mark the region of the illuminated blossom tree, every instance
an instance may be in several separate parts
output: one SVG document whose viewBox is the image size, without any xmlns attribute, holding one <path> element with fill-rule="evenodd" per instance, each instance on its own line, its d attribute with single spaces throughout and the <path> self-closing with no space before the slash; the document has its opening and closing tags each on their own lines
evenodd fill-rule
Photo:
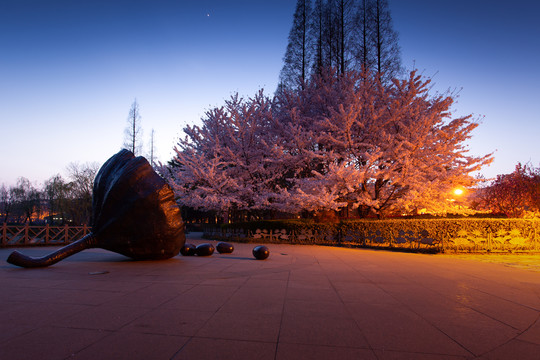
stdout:
<svg viewBox="0 0 540 360">
<path fill-rule="evenodd" d="M 289 188 L 291 210 L 298 208 L 315 211 L 323 209 L 337 210 L 347 206 L 360 210 L 361 215 L 372 213 L 380 216 L 389 211 L 412 212 L 419 208 L 426 208 L 438 213 L 445 213 L 452 205 L 447 201 L 448 195 L 456 185 L 471 186 L 477 181 L 468 174 L 478 170 L 492 160 L 491 155 L 480 157 L 469 156 L 464 143 L 478 124 L 469 116 L 452 119 L 450 111 L 454 100 L 451 94 L 430 96 L 428 92 L 429 80 L 424 80 L 413 71 L 407 80 L 395 81 L 390 85 L 383 85 L 378 77 L 366 72 L 359 74 L 351 72 L 337 78 L 332 75 L 322 76 L 311 83 L 304 92 L 299 92 L 295 100 L 287 99 L 289 116 L 280 123 L 294 123 L 302 132 L 289 131 L 284 133 L 290 138 L 283 143 L 302 143 L 302 139 L 311 139 L 311 143 L 303 147 L 303 152 L 290 148 L 287 153 L 300 153 L 306 164 L 312 164 L 309 176 L 297 176 L 293 187 Z M 305 175 L 306 171 L 296 172 Z"/>
<path fill-rule="evenodd" d="M 181 203 L 200 209 L 226 211 L 230 209 L 251 210 L 276 210 L 290 212 L 337 210 L 349 208 L 363 216 L 371 215 L 382 216 L 392 212 L 411 213 L 424 208 L 437 213 L 446 213 L 453 205 L 448 201 L 449 193 L 457 186 L 472 186 L 477 182 L 470 174 L 492 161 L 491 155 L 476 157 L 469 155 L 465 144 L 478 124 L 469 116 L 452 118 L 451 109 L 454 99 L 452 94 L 428 94 L 429 81 L 412 72 L 407 79 L 384 84 L 376 74 L 367 71 L 362 73 L 348 72 L 340 76 L 327 71 L 307 82 L 303 90 L 284 90 L 272 102 L 260 92 L 254 98 L 245 100 L 233 96 L 223 107 L 208 111 L 201 127 L 186 127 L 187 137 L 179 141 L 172 167 L 161 171 L 169 175 Z"/>
<path fill-rule="evenodd" d="M 180 139 L 176 151 L 176 156 L 172 162 L 173 166 L 168 169 L 162 168 L 162 173 L 170 175 L 171 183 L 181 203 L 196 209 L 225 211 L 234 210 L 254 210 L 271 209 L 282 173 L 280 161 L 282 152 L 274 137 L 272 130 L 274 121 L 271 110 L 271 102 L 261 91 L 255 97 L 245 100 L 236 95 L 226 102 L 225 106 L 208 111 L 202 121 L 202 126 L 188 126 L 184 130 L 187 135 L 185 139 Z"/>
</svg>

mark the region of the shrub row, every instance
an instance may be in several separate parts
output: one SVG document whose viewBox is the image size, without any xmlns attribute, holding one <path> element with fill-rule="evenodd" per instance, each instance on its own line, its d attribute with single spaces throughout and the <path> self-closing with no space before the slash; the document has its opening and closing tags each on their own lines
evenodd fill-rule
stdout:
<svg viewBox="0 0 540 360">
<path fill-rule="evenodd" d="M 346 245 L 375 247 L 426 248 L 438 249 L 440 251 L 450 250 L 459 251 L 503 251 L 524 250 L 531 251 L 540 250 L 540 243 L 538 237 L 540 233 L 540 219 L 495 219 L 463 218 L 461 219 L 405 219 L 344 221 L 337 223 L 317 223 L 311 220 L 282 220 L 249 222 L 245 223 L 224 224 L 217 228 L 208 228 L 204 231 L 207 237 L 217 239 L 229 239 L 239 241 L 252 241 L 264 238 L 273 242 Z"/>
</svg>

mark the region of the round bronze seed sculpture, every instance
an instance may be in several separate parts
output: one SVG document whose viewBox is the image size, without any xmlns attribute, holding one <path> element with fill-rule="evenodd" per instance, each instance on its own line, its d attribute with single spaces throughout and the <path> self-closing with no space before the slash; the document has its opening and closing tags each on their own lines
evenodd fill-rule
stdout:
<svg viewBox="0 0 540 360">
<path fill-rule="evenodd" d="M 196 255 L 196 246 L 193 244 L 189 243 L 185 243 L 180 250 L 180 253 L 184 256 L 192 256 Z"/>
<path fill-rule="evenodd" d="M 232 244 L 225 242 L 219 242 L 216 247 L 217 251 L 221 254 L 229 254 L 233 252 L 234 251 L 234 247 Z"/>
<path fill-rule="evenodd" d="M 211 256 L 214 252 L 215 249 L 213 245 L 208 243 L 204 243 L 199 245 L 196 247 L 196 252 L 197 256 Z"/>
<path fill-rule="evenodd" d="M 125 255 L 136 260 L 154 260 L 167 259 L 177 255 L 185 241 L 184 226 L 179 208 L 175 201 L 171 188 L 153 169 L 144 157 L 135 157 L 129 150 L 121 150 L 103 165 L 96 176 L 93 189 L 92 232 L 83 238 L 41 258 L 32 258 L 15 251 L 6 259 L 9 263 L 24 267 L 43 267 L 51 265 L 86 248 L 101 248 Z"/>
<path fill-rule="evenodd" d="M 254 257 L 258 260 L 264 260 L 268 258 L 270 253 L 268 248 L 267 247 L 263 245 L 258 245 L 260 246 L 256 246 L 252 251 Z"/>
</svg>

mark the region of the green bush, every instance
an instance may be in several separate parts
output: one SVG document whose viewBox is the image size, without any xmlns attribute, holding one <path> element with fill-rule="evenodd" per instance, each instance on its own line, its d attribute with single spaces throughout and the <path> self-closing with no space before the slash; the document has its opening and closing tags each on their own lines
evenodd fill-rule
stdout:
<svg viewBox="0 0 540 360">
<path fill-rule="evenodd" d="M 206 236 L 216 239 L 229 239 L 239 241 L 250 241 L 265 240 L 273 242 L 312 244 L 327 244 L 375 247 L 444 250 L 463 251 L 499 251 L 540 250 L 537 237 L 540 233 L 540 221 L 528 219 L 456 218 L 452 219 L 405 219 L 344 221 L 337 223 L 317 223 L 311 220 L 281 220 L 226 224 L 222 225 L 218 228 L 206 229 Z"/>
</svg>

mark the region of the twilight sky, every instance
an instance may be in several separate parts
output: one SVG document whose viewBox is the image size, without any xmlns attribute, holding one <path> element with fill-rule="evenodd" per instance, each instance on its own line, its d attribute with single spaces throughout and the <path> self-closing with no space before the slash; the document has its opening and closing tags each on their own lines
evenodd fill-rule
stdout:
<svg viewBox="0 0 540 360">
<path fill-rule="evenodd" d="M 55 174 L 67 175 L 65 170 L 68 163 L 104 162 L 122 147 L 129 109 L 135 97 L 139 103 L 145 144 L 154 128 L 158 159 L 164 162 L 171 158 L 173 148 L 185 125 L 198 123 L 208 108 L 222 105 L 235 91 L 249 97 L 262 87 L 269 96 L 276 88 L 296 0 L 0 0 L 0 184 L 13 185 L 21 175 L 38 185 Z M 417 68 L 435 82 L 434 90 L 461 89 L 454 115 L 474 114 L 483 121 L 468 144 L 472 154 L 481 155 L 495 151 L 495 163 L 481 172 L 488 177 L 511 172 L 518 161 L 539 166 L 540 103 L 540 2 L 533 0 L 497 1 L 485 0 L 389 0 L 395 29 L 399 33 L 403 64 L 408 69 Z"/>
</svg>

